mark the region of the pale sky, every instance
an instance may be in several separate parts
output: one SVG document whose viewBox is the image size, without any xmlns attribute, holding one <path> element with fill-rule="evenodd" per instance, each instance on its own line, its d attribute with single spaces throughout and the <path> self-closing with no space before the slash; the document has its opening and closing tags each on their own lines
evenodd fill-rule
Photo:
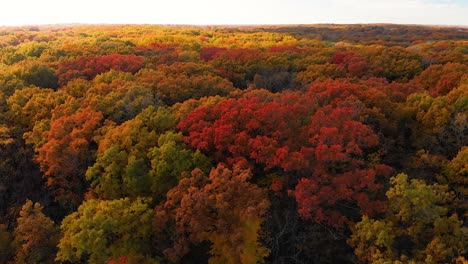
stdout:
<svg viewBox="0 0 468 264">
<path fill-rule="evenodd" d="M 411 24 L 453 25 L 461 25 L 468 26 L 468 0 L 331 0 L 327 1 L 309 0 L 169 0 L 162 1 L 156 0 L 7 0 L 0 0 L 0 25 L 27 25 L 69 23 L 99 23 L 122 24 L 192 24 L 196 25 L 211 24 L 302 24 L 325 23 L 388 23 Z"/>
</svg>

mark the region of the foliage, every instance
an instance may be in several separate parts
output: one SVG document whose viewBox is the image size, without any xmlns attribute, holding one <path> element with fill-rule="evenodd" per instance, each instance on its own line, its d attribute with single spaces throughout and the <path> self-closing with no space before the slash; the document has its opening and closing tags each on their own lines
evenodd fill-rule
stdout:
<svg viewBox="0 0 468 264">
<path fill-rule="evenodd" d="M 109 54 L 111 55 L 95 56 L 84 56 L 73 60 L 61 62 L 58 66 L 58 83 L 62 86 L 67 84 L 70 80 L 78 78 L 92 79 L 97 75 L 108 71 L 112 69 L 119 71 L 136 73 L 143 65 L 144 59 L 142 56 L 131 55 Z"/>
<path fill-rule="evenodd" d="M 58 245 L 57 261 L 69 261 L 73 262 L 86 261 L 93 263 L 103 263 L 112 258 L 116 259 L 125 256 L 135 262 L 144 261 L 147 263 L 154 263 L 155 259 L 151 260 L 151 252 L 150 245 L 152 229 L 151 224 L 151 220 L 153 216 L 153 212 L 149 207 L 148 200 L 140 199 L 132 200 L 128 198 L 105 201 L 95 200 L 90 200 L 85 202 L 79 207 L 77 211 L 67 216 L 63 221 L 61 225 L 63 236 Z"/>
<path fill-rule="evenodd" d="M 256 263 L 263 262 L 263 258 L 268 255 L 268 250 L 261 245 L 258 240 L 258 234 L 265 212 L 269 205 L 263 190 L 246 181 L 252 176 L 250 172 L 237 166 L 232 171 L 219 164 L 218 167 L 212 169 L 207 178 L 201 170 L 196 169 L 192 172 L 192 176 L 181 180 L 178 186 L 168 192 L 168 200 L 157 209 L 154 220 L 156 228 L 161 232 L 168 223 L 174 224 L 174 234 L 171 235 L 174 242 L 173 248 L 168 248 L 164 252 L 170 260 L 175 261 L 188 252 L 187 242 L 201 242 L 206 240 L 212 242 L 209 263 Z"/>
<path fill-rule="evenodd" d="M 111 199 L 152 195 L 154 198 L 164 196 L 167 191 L 174 186 L 181 177 L 182 172 L 189 172 L 197 166 L 205 169 L 209 167 L 207 159 L 200 153 L 185 149 L 180 135 L 169 130 L 175 127 L 175 121 L 172 115 L 164 108 L 155 109 L 151 107 L 146 109 L 135 118 L 116 127 L 110 128 L 99 143 L 96 162 L 86 171 L 86 176 L 94 190 L 102 198 Z"/>
<path fill-rule="evenodd" d="M 242 26 L 238 27 L 208 26 L 105 25 L 0 27 L 0 224 L 0 262 L 42 263 L 46 262 L 97 263 L 340 263 L 375 262 L 427 263 L 466 262 L 466 173 L 468 93 L 468 47 L 466 30 L 462 28 L 375 24 L 369 25 Z M 63 237 L 57 256 L 55 246 L 58 234 Z M 406 173 L 393 178 L 394 170 Z M 61 235 L 53 226 L 61 223 Z M 43 223 L 33 227 L 33 221 Z"/>
<path fill-rule="evenodd" d="M 14 263 L 49 263 L 53 261 L 56 250 L 56 245 L 58 242 L 58 230 L 53 221 L 43 214 L 41 204 L 27 200 L 20 212 L 17 221 L 17 226 L 14 232 L 14 243 L 16 250 Z"/>
<path fill-rule="evenodd" d="M 5 263 L 7 263 L 12 254 L 12 240 L 13 240 L 11 235 L 8 231 L 6 225 L 2 224 L 0 224 L 0 262 Z"/>
<path fill-rule="evenodd" d="M 400 174 L 391 179 L 392 186 L 387 193 L 389 208 L 384 219 L 378 220 L 364 216 L 361 222 L 356 224 L 349 242 L 355 249 L 356 256 L 362 261 L 376 263 L 394 262 L 429 263 L 449 262 L 458 256 L 462 256 L 466 253 L 468 229 L 463 225 L 456 215 L 449 215 L 445 206 L 452 198 L 446 186 L 428 185 L 419 180 L 408 180 L 408 175 Z"/>
<path fill-rule="evenodd" d="M 91 146 L 93 134 L 100 125 L 102 120 L 102 113 L 86 109 L 72 115 L 59 118 L 50 124 L 50 129 L 47 133 L 47 142 L 40 148 L 37 158 L 46 179 L 46 186 L 50 188 L 53 192 L 56 200 L 62 205 L 74 207 L 80 204 L 86 187 L 83 174 L 93 159 L 93 150 Z"/>
</svg>

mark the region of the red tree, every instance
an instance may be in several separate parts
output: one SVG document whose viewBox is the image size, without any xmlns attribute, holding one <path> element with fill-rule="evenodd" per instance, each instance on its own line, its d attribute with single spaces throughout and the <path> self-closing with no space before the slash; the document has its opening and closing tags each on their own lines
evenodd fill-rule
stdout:
<svg viewBox="0 0 468 264">
<path fill-rule="evenodd" d="M 59 63 L 57 72 L 59 79 L 58 81 L 61 87 L 65 85 L 71 80 L 77 78 L 84 78 L 89 80 L 93 79 L 97 75 L 106 72 L 112 69 L 119 71 L 135 73 L 142 68 L 145 58 L 141 56 L 132 55 L 110 54 L 111 55 L 95 56 L 84 56 L 74 60 L 64 61 Z"/>
<path fill-rule="evenodd" d="M 185 135 L 185 139 L 188 144 L 213 156 L 216 160 L 233 164 L 241 160 L 248 161 L 250 165 L 262 168 L 266 171 L 280 169 L 287 179 L 290 175 L 299 175 L 303 177 L 296 186 L 296 197 L 301 215 L 305 218 L 335 226 L 339 226 L 362 213 L 371 214 L 383 209 L 380 201 L 371 198 L 382 187 L 378 182 L 379 176 L 389 176 L 390 168 L 368 157 L 377 157 L 379 139 L 371 127 L 360 122 L 365 104 L 357 99 L 356 95 L 366 99 L 365 92 L 360 91 L 360 85 L 330 82 L 312 88 L 305 96 L 298 93 L 284 93 L 279 97 L 260 100 L 255 97 L 225 100 L 212 107 L 202 107 L 195 110 L 179 123 L 178 127 Z M 352 213 L 348 212 L 346 207 L 353 207 Z M 293 184 L 295 177 L 290 177 Z M 380 93 L 383 99 L 386 94 Z"/>
<path fill-rule="evenodd" d="M 100 112 L 96 112 L 86 109 L 69 116 L 65 116 L 57 119 L 51 123 L 50 131 L 46 132 L 47 142 L 39 150 L 37 158 L 44 175 L 47 180 L 46 185 L 55 193 L 55 199 L 63 205 L 75 206 L 80 204 L 86 189 L 84 174 L 87 168 L 93 160 L 93 151 L 90 145 L 95 131 L 101 124 L 103 116 Z"/>
</svg>

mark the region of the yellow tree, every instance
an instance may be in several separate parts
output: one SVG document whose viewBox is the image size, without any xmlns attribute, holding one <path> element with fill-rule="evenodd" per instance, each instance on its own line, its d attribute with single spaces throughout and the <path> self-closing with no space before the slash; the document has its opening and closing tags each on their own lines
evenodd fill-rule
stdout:
<svg viewBox="0 0 468 264">
<path fill-rule="evenodd" d="M 152 230 L 151 220 L 153 216 L 153 210 L 149 208 L 149 201 L 144 199 L 139 199 L 133 200 L 126 198 L 115 200 L 90 200 L 85 202 L 79 207 L 77 211 L 67 216 L 63 221 L 61 227 L 63 235 L 58 245 L 57 261 L 69 261 L 75 263 L 81 262 L 96 263 L 104 263 L 109 260 L 124 257 L 128 259 L 129 263 L 158 263 L 151 257 L 152 251 L 150 246 Z"/>
<path fill-rule="evenodd" d="M 438 185 L 427 185 L 423 180 L 408 180 L 407 174 L 400 174 L 391 179 L 392 186 L 387 193 L 389 206 L 386 216 L 380 220 L 364 216 L 362 220 L 354 226 L 352 236 L 347 242 L 355 248 L 355 254 L 362 262 L 377 263 L 447 263 L 465 254 L 468 247 L 468 230 L 455 214 L 449 215 L 447 205 L 453 199 L 446 186 Z"/>
</svg>

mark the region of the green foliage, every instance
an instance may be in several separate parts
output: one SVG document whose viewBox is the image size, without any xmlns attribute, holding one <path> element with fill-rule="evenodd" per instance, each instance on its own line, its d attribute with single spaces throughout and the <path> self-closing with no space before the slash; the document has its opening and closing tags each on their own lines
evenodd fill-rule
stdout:
<svg viewBox="0 0 468 264">
<path fill-rule="evenodd" d="M 95 84 L 87 90 L 83 98 L 88 105 L 97 111 L 102 112 L 105 117 L 119 123 L 122 123 L 133 118 L 146 108 L 150 106 L 156 106 L 159 104 L 159 100 L 153 91 L 152 87 L 143 83 L 134 82 L 117 79 L 108 84 L 104 82 Z"/>
<path fill-rule="evenodd" d="M 444 172 L 445 179 L 448 185 L 454 190 L 456 195 L 456 199 L 451 207 L 456 209 L 459 214 L 466 216 L 468 211 L 467 196 L 468 198 L 468 188 L 467 184 L 468 178 L 468 146 L 464 146 L 452 160 L 445 165 Z"/>
<path fill-rule="evenodd" d="M 209 167 L 208 159 L 198 151 L 187 150 L 182 140 L 181 135 L 170 130 L 175 127 L 175 118 L 164 108 L 155 109 L 151 107 L 144 111 L 135 118 L 109 130 L 100 142 L 96 163 L 88 169 L 86 176 L 94 190 L 99 196 L 108 199 L 122 198 L 128 196 L 134 197 L 150 195 L 158 199 L 164 196 L 169 189 L 176 185 L 183 172 L 188 173 L 197 166 L 207 171 Z"/>
<path fill-rule="evenodd" d="M 20 90 L 16 90 L 14 94 L 7 99 L 10 110 L 11 118 L 14 119 L 16 124 L 26 131 L 31 130 L 34 125 L 38 122 L 40 122 L 44 119 L 51 119 L 51 111 L 57 106 L 65 102 L 69 95 L 63 92 L 55 92 L 51 89 L 43 89 L 36 87 L 28 87 Z"/>
<path fill-rule="evenodd" d="M 29 61 L 25 63 L 14 67 L 12 72 L 21 80 L 27 85 L 32 85 L 37 86 L 43 88 L 50 88 L 54 89 L 58 88 L 57 77 L 55 72 L 56 71 L 44 64 L 32 62 L 33 61 Z"/>
<path fill-rule="evenodd" d="M 427 92 L 423 93 L 416 93 L 409 96 L 407 100 L 409 105 L 414 111 L 416 122 L 413 129 L 413 143 L 416 147 L 425 149 L 437 154 L 443 154 L 450 157 L 455 156 L 460 148 L 466 144 L 466 135 L 468 130 L 468 126 L 466 121 L 468 117 L 468 78 L 444 96 L 434 97 L 430 96 Z"/>
<path fill-rule="evenodd" d="M 69 261 L 73 262 L 88 261 L 91 263 L 104 263 L 111 259 L 117 259 L 124 256 L 128 257 L 130 263 L 158 263 L 152 258 L 151 243 L 151 239 L 152 231 L 151 220 L 153 216 L 153 210 L 149 208 L 148 200 L 139 198 L 135 200 L 127 198 L 123 199 L 105 201 L 95 200 L 90 200 L 85 202 L 79 207 L 77 212 L 72 213 L 65 218 L 62 223 L 61 228 L 63 236 L 58 245 L 57 261 Z M 138 259 L 143 262 L 137 262 Z"/>
<path fill-rule="evenodd" d="M 362 262 L 383 263 L 395 262 L 426 263 L 435 263 L 448 262 L 466 253 L 468 229 L 463 227 L 463 223 L 455 214 L 449 215 L 447 205 L 453 197 L 447 190 L 447 186 L 437 185 L 428 185 L 420 180 L 408 180 L 407 174 L 399 174 L 391 179 L 392 186 L 387 193 L 389 207 L 385 218 L 381 220 L 370 219 L 366 215 L 353 229 L 353 234 L 348 242 L 355 248 L 356 255 Z"/>
<path fill-rule="evenodd" d="M 180 133 L 177 134 L 170 131 L 158 137 L 158 145 L 151 149 L 148 154 L 151 164 L 151 169 L 148 176 L 151 178 L 151 190 L 154 195 L 159 196 L 164 195 L 171 188 L 176 185 L 179 180 L 183 177 L 183 172 L 188 173 L 197 167 L 203 171 L 209 171 L 210 164 L 206 156 L 205 156 L 200 152 L 186 149 Z"/>
<path fill-rule="evenodd" d="M 9 96 L 15 92 L 15 90 L 22 89 L 25 85 L 25 83 L 21 80 L 17 78 L 14 74 L 4 69 L 0 70 L 0 91 L 6 95 Z"/>
</svg>

